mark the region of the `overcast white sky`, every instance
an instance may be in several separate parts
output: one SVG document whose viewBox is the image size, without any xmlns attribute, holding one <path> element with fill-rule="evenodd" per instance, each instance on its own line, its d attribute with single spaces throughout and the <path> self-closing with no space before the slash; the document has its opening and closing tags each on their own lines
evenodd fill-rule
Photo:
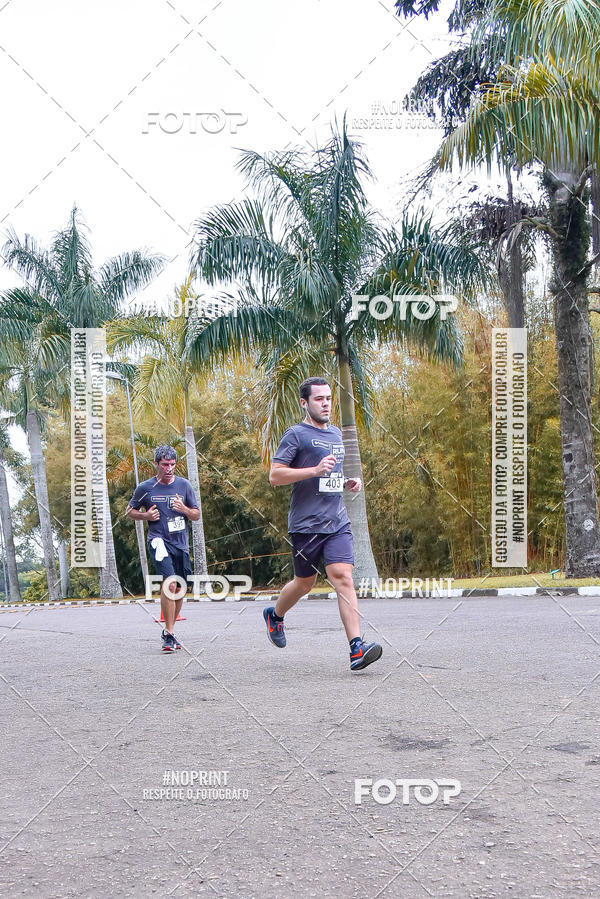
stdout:
<svg viewBox="0 0 600 899">
<path fill-rule="evenodd" d="M 386 118 L 402 128 L 352 128 L 357 119 L 371 118 L 374 109 L 395 109 L 420 72 L 449 46 L 444 15 L 408 23 L 395 17 L 391 0 L 308 1 L 292 5 L 270 0 L 242 3 L 237 0 L 107 0 L 101 3 L 78 0 L 10 0 L 0 12 L 1 46 L 0 58 L 5 123 L 4 164 L 0 172 L 0 227 L 30 232 L 45 242 L 66 220 L 71 205 L 77 203 L 91 229 L 96 261 L 133 246 L 146 246 L 176 259 L 144 296 L 163 300 L 186 271 L 191 223 L 208 207 L 240 197 L 242 183 L 234 168 L 239 146 L 263 151 L 326 139 L 331 119 L 346 112 L 351 130 L 363 139 L 377 182 L 370 189 L 373 203 L 387 215 L 397 216 L 404 184 L 436 149 L 441 133 L 400 115 L 375 114 L 379 126 Z M 3 270 L 0 285 L 14 283 L 14 276 Z"/>
<path fill-rule="evenodd" d="M 430 22 L 395 17 L 391 0 L 310 0 L 294 5 L 274 0 L 140 0 L 92 2 L 88 0 L 11 0 L 0 7 L 0 72 L 4 113 L 3 165 L 0 169 L 0 233 L 11 227 L 45 242 L 66 222 L 70 208 L 76 202 L 90 228 L 96 263 L 123 250 L 145 246 L 174 259 L 140 299 L 162 305 L 186 274 L 192 223 L 210 206 L 239 198 L 243 187 L 235 168 L 238 147 L 265 151 L 326 140 L 332 118 L 346 114 L 351 132 L 362 139 L 377 181 L 368 188 L 373 204 L 392 219 L 400 214 L 405 185 L 436 149 L 442 134 L 423 119 L 411 120 L 399 112 L 401 99 L 430 61 L 446 52 L 450 44 L 445 22 L 452 0 Z M 0 288 L 14 284 L 16 276 L 0 268 Z"/>
</svg>

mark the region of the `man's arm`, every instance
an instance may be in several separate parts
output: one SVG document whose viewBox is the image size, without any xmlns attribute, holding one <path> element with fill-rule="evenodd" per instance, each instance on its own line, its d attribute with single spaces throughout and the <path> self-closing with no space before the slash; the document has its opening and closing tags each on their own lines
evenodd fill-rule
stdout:
<svg viewBox="0 0 600 899">
<path fill-rule="evenodd" d="M 155 505 L 151 506 L 146 512 L 132 507 L 128 505 L 125 516 L 133 520 L 146 520 L 153 521 L 158 519 L 160 514 Z"/>
<path fill-rule="evenodd" d="M 325 477 L 329 475 L 337 462 L 332 454 L 323 458 L 317 466 L 302 469 L 289 467 L 282 463 L 276 462 L 272 463 L 269 475 L 269 481 L 272 486 L 277 486 L 288 485 L 303 480 L 316 477 Z"/>
<path fill-rule="evenodd" d="M 185 515 L 189 520 L 195 521 L 199 519 L 201 515 L 200 509 L 197 507 L 192 507 L 185 505 L 179 495 L 177 493 L 175 498 L 173 501 L 173 509 Z"/>
</svg>

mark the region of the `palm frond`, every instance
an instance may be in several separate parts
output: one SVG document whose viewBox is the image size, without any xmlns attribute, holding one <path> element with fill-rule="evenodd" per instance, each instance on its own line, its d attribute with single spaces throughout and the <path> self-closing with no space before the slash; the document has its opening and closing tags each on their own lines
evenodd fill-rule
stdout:
<svg viewBox="0 0 600 899">
<path fill-rule="evenodd" d="M 469 298 L 490 283 L 491 271 L 480 255 L 473 248 L 470 235 L 466 234 L 460 222 L 452 221 L 441 227 L 434 227 L 431 216 L 418 209 L 415 213 L 405 213 L 397 230 L 390 230 L 386 236 L 386 249 L 377 267 L 356 293 L 371 297 L 384 296 L 391 298 L 419 294 L 430 296 L 448 293 L 456 293 Z M 397 337 L 410 339 L 412 329 L 416 330 L 417 342 L 421 342 L 425 333 L 431 333 L 419 323 L 409 303 L 407 307 L 404 322 L 396 315 L 392 315 L 387 323 L 383 319 L 379 323 L 361 312 L 350 330 L 357 334 L 368 332 L 374 338 L 378 333 L 381 338 L 388 336 L 398 327 Z M 345 300 L 344 313 L 349 316 L 351 310 L 351 297 Z"/>
<path fill-rule="evenodd" d="M 475 99 L 466 119 L 442 144 L 440 163 L 442 168 L 448 168 L 455 157 L 461 165 L 486 161 L 490 167 L 492 159 L 514 153 L 519 164 L 523 165 L 537 160 L 559 171 L 576 169 L 580 171 L 591 161 L 600 163 L 600 89 L 592 90 L 589 84 L 569 71 L 564 71 L 549 63 L 533 63 L 524 69 L 504 67 L 499 76 L 500 80 Z"/>
<path fill-rule="evenodd" d="M 169 338 L 169 321 L 166 316 L 149 315 L 141 312 L 122 318 L 116 318 L 106 324 L 107 349 L 112 353 L 128 350 L 146 350 L 151 349 L 158 354 L 163 352 Z"/>
<path fill-rule="evenodd" d="M 76 206 L 71 209 L 68 225 L 56 233 L 50 247 L 50 257 L 59 276 L 60 285 L 63 290 L 73 283 L 84 283 L 92 266 L 92 257 L 89 239 L 86 233 L 88 229 L 83 222 Z"/>
<path fill-rule="evenodd" d="M 271 154 L 267 157 L 254 151 L 248 150 L 241 151 L 238 168 L 265 208 L 277 209 L 279 218 L 285 221 L 287 226 L 291 228 L 298 227 L 302 221 L 309 221 L 312 216 L 312 206 L 310 193 L 307 189 L 306 161 L 304 151 L 293 148 Z"/>
<path fill-rule="evenodd" d="M 275 306 L 243 306 L 227 314 L 219 316 L 207 324 L 203 323 L 196 324 L 193 320 L 189 323 L 186 344 L 185 356 L 196 371 L 210 369 L 211 360 L 223 360 L 230 354 L 235 361 L 267 347 L 275 347 L 285 352 L 297 344 L 298 339 L 305 329 L 305 320 L 288 310 Z"/>
<path fill-rule="evenodd" d="M 114 310 L 118 309 L 121 303 L 145 287 L 162 271 L 165 261 L 165 257 L 159 254 L 152 254 L 146 251 L 137 250 L 129 252 L 125 252 L 107 261 L 100 268 L 98 274 L 98 280 L 101 293 L 107 304 Z"/>
<path fill-rule="evenodd" d="M 42 325 L 38 332 L 38 339 L 36 343 L 39 363 L 44 371 L 51 376 L 58 376 L 60 372 L 67 381 L 69 377 L 66 361 L 70 356 L 71 348 L 70 334 L 59 334 Z"/>
<path fill-rule="evenodd" d="M 41 296 L 26 289 L 14 288 L 0 293 L 0 332 L 6 340 L 17 340 L 26 341 L 30 336 L 39 322 L 47 312 L 48 306 Z"/>
<path fill-rule="evenodd" d="M 115 314 L 113 308 L 99 291 L 95 282 L 90 279 L 82 283 L 75 281 L 69 285 L 69 289 L 64 292 L 61 311 L 71 327 L 78 328 L 86 328 L 97 327 Z"/>
<path fill-rule="evenodd" d="M 349 139 L 344 120 L 341 128 L 333 127 L 330 140 L 315 152 L 315 164 L 310 174 L 311 188 L 315 197 L 316 214 L 314 218 L 318 225 L 318 244 L 321 255 L 331 266 L 335 274 L 341 272 L 342 249 L 340 242 L 341 235 L 350 237 L 357 217 L 363 216 L 368 205 L 361 178 L 372 176 L 366 158 L 361 155 L 361 146 L 357 141 Z"/>
<path fill-rule="evenodd" d="M 352 385 L 355 401 L 355 411 L 357 425 L 369 429 L 373 422 L 373 417 L 377 402 L 375 390 L 369 375 L 369 364 L 373 355 L 373 351 L 370 345 L 362 346 L 360 351 L 353 341 L 348 346 Z"/>
<path fill-rule="evenodd" d="M 489 18 L 496 28 L 504 26 L 506 33 L 506 58 L 516 63 L 519 59 L 530 58 L 542 63 L 552 57 L 556 60 L 568 61 L 577 69 L 586 68 L 597 72 L 600 61 L 599 25 L 600 19 L 600 0 L 509 0 L 492 0 L 489 9 Z"/>
<path fill-rule="evenodd" d="M 325 350 L 306 346 L 297 346 L 286 352 L 274 350 L 266 351 L 259 356 L 258 366 L 264 373 L 261 383 L 258 405 L 264 412 L 261 430 L 262 434 L 262 453 L 263 461 L 268 464 L 284 431 L 303 416 L 299 401 L 299 387 L 304 379 L 317 373 L 332 377 L 332 396 L 334 392 L 335 380 L 335 360 L 332 353 Z"/>
<path fill-rule="evenodd" d="M 320 317 L 331 301 L 337 297 L 337 286 L 336 282 L 327 266 L 308 243 L 298 248 L 295 254 L 283 259 L 280 265 L 281 306 L 294 309 L 300 302 L 308 316 Z"/>
<path fill-rule="evenodd" d="M 147 419 L 151 419 L 158 411 L 165 416 L 168 421 L 175 424 L 179 430 L 183 431 L 185 416 L 185 400 L 182 379 L 181 370 L 168 359 L 151 356 L 145 356 L 138 368 L 137 376 L 134 382 L 133 403 L 134 409 Z"/>
<path fill-rule="evenodd" d="M 278 265 L 286 253 L 274 237 L 273 216 L 266 215 L 260 204 L 254 201 L 247 200 L 240 203 L 216 207 L 195 223 L 197 248 L 193 251 L 192 266 L 210 284 L 237 278 L 248 280 L 255 276 L 268 285 L 276 283 L 278 278 Z"/>
<path fill-rule="evenodd" d="M 60 294 L 60 286 L 55 268 L 48 252 L 42 248 L 32 236 L 26 234 L 22 241 L 13 229 L 9 229 L 6 241 L 2 250 L 2 256 L 7 266 L 20 275 L 30 286 L 32 292 L 56 299 Z"/>
</svg>

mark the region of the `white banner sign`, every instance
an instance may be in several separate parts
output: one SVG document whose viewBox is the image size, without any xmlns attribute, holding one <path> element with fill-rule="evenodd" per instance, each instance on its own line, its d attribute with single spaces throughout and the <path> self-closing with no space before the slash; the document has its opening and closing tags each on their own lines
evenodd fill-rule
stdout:
<svg viewBox="0 0 600 899">
<path fill-rule="evenodd" d="M 71 329 L 71 567 L 106 567 L 105 503 L 107 499 L 106 478 L 106 349 L 105 330 L 100 328 Z"/>
<path fill-rule="evenodd" d="M 492 567 L 527 567 L 527 332 L 525 328 L 492 328 Z"/>
</svg>

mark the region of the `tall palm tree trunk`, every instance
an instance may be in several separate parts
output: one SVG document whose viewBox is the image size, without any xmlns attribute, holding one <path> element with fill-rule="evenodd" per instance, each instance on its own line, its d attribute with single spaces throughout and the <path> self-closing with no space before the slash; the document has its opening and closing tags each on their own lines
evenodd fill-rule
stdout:
<svg viewBox="0 0 600 899">
<path fill-rule="evenodd" d="M 498 278 L 508 316 L 509 328 L 523 328 L 525 323 L 524 314 L 523 265 L 521 239 L 520 234 L 513 243 L 506 259 L 499 253 L 498 264 Z M 507 217 L 507 229 L 516 224 L 520 218 L 520 214 L 515 205 L 512 181 L 509 171 L 507 177 L 508 196 Z"/>
<path fill-rule="evenodd" d="M 148 583 L 148 573 L 149 575 L 144 527 L 144 524 L 142 520 L 135 520 L 135 524 L 136 538 L 137 542 L 143 581 L 145 590 Z"/>
<path fill-rule="evenodd" d="M 8 577 L 8 598 L 12 603 L 22 601 L 18 579 L 14 541 L 10 508 L 10 504 L 4 456 L 0 448 L 0 517 L 4 539 L 5 554 Z"/>
<path fill-rule="evenodd" d="M 108 487 L 105 480 L 104 487 L 104 510 L 105 530 L 106 552 L 106 566 L 99 568 L 100 598 L 123 598 L 123 591 L 119 579 L 117 569 L 112 528 L 112 520 L 109 501 Z"/>
<path fill-rule="evenodd" d="M 197 458 L 195 437 L 192 424 L 192 412 L 188 386 L 184 387 L 185 407 L 185 429 L 186 463 L 189 480 L 195 493 L 200 513 L 200 518 L 192 523 L 193 569 L 195 575 L 204 575 L 208 573 L 204 530 Z"/>
<path fill-rule="evenodd" d="M 48 597 L 51 602 L 59 601 L 60 594 L 56 569 L 49 504 L 45 463 L 42 449 L 41 436 L 38 417 L 36 411 L 28 410 L 26 420 L 26 427 L 33 474 L 34 486 L 39 517 L 44 561 L 48 586 Z"/>
<path fill-rule="evenodd" d="M 600 253 L 600 177 L 597 172 L 594 172 L 591 179 L 591 193 L 592 215 L 592 251 L 594 256 Z M 595 266 L 597 274 L 600 275 L 600 259 Z"/>
<path fill-rule="evenodd" d="M 600 576 L 600 540 L 591 412 L 590 353 L 590 329 L 586 282 L 587 272 L 586 263 L 590 231 L 588 213 L 579 196 L 579 177 L 571 172 L 559 172 L 556 177 L 547 174 L 545 180 L 550 199 L 550 220 L 556 236 L 552 239 L 554 271 L 551 289 L 554 296 L 556 345 L 558 359 L 566 545 L 565 573 L 567 577 Z"/>
<path fill-rule="evenodd" d="M 193 429 L 190 425 L 185 425 L 185 435 L 186 457 L 188 477 L 197 499 L 200 517 L 197 521 L 192 521 L 193 567 L 194 575 L 204 575 L 208 573 L 204 530 L 203 523 L 201 498 L 199 484 L 199 475 L 195 441 Z"/>
<path fill-rule="evenodd" d="M 60 538 L 58 541 L 58 555 L 59 565 L 60 587 L 61 596 L 64 600 L 69 594 L 69 570 L 67 546 L 65 539 Z"/>
<path fill-rule="evenodd" d="M 363 479 L 361 460 L 355 418 L 355 406 L 349 361 L 346 355 L 341 350 L 337 355 L 340 391 L 339 396 L 342 437 L 345 449 L 344 472 L 346 477 Z M 370 588 L 372 579 L 378 579 L 378 573 L 372 549 L 368 525 L 364 484 L 363 480 L 363 490 L 356 494 L 346 491 L 344 497 L 353 532 L 355 561 L 353 576 L 356 585 L 366 577 Z"/>
</svg>

